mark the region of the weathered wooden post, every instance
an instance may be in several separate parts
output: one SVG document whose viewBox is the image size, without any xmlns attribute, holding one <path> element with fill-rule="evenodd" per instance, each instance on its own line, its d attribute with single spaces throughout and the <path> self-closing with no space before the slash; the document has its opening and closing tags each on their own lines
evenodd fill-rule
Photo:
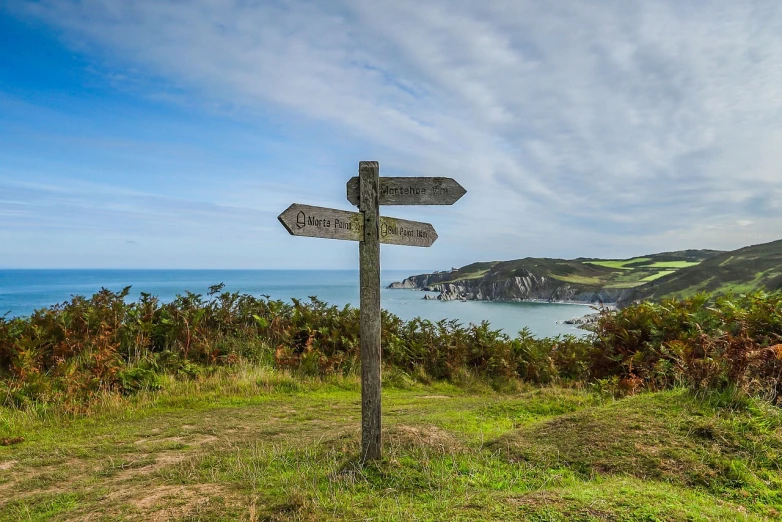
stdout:
<svg viewBox="0 0 782 522">
<path fill-rule="evenodd" d="M 451 178 L 431 177 L 379 177 L 379 164 L 375 161 L 361 161 L 359 165 L 359 176 L 350 179 L 347 184 L 347 199 L 360 208 L 358 213 L 294 203 L 277 218 L 291 235 L 359 241 L 360 281 L 360 336 L 362 383 L 362 435 L 361 460 L 372 460 L 381 458 L 381 317 L 380 294 L 380 243 L 425 247 L 432 246 L 438 235 L 430 224 L 379 216 L 379 205 L 451 205 L 466 193 L 465 189 Z"/>
<path fill-rule="evenodd" d="M 377 162 L 361 161 L 359 165 L 360 197 L 359 210 L 363 214 L 364 232 L 364 239 L 359 245 L 360 271 L 360 325 L 362 416 L 362 459 L 368 460 L 379 459 L 381 455 L 381 312 L 380 299 L 380 260 L 379 191 L 379 166 Z"/>
</svg>

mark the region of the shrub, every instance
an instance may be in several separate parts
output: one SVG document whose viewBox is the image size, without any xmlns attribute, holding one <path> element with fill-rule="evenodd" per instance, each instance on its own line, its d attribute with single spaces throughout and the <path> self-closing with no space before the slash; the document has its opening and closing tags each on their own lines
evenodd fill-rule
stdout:
<svg viewBox="0 0 782 522">
<path fill-rule="evenodd" d="M 665 388 L 680 383 L 695 389 L 723 390 L 732 387 L 777 401 L 781 393 L 782 362 L 782 292 L 768 293 L 760 291 L 751 294 L 710 297 L 705 294 L 682 300 L 665 300 L 659 303 L 641 303 L 615 313 L 604 312 L 594 328 L 595 338 L 589 358 L 590 377 L 602 379 L 612 376 L 628 379 L 639 379 L 646 387 Z"/>
<path fill-rule="evenodd" d="M 306 301 L 293 299 L 291 303 L 243 294 L 224 292 L 221 284 L 210 287 L 207 297 L 189 292 L 166 304 L 144 292 L 136 302 L 128 302 L 129 287 L 117 293 L 104 289 L 89 298 L 78 296 L 23 318 L 0 317 L 0 402 L 17 407 L 38 401 L 67 403 L 76 408 L 101 392 L 129 393 L 159 387 L 161 373 L 172 372 L 195 378 L 211 367 L 247 360 L 311 375 L 347 374 L 358 371 L 360 356 L 359 309 L 331 306 L 313 297 Z M 712 298 L 702 294 L 689 299 L 637 304 L 617 312 L 603 310 L 590 335 L 585 337 L 565 336 L 537 339 L 525 328 L 514 339 L 484 322 L 465 326 L 456 321 L 403 320 L 383 310 L 381 317 L 384 365 L 404 376 L 423 381 L 431 379 L 461 380 L 468 373 L 499 384 L 516 378 L 535 383 L 571 381 L 596 383 L 597 388 L 615 393 L 631 393 L 642 388 L 660 389 L 683 384 L 697 390 L 723 390 L 731 387 L 777 402 L 782 390 L 782 293 L 760 293 Z"/>
</svg>

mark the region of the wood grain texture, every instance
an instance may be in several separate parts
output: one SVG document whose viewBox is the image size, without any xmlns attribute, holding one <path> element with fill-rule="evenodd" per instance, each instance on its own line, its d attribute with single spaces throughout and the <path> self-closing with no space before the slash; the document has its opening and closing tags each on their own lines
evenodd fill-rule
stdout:
<svg viewBox="0 0 782 522">
<path fill-rule="evenodd" d="M 364 238 L 359 246 L 360 268 L 360 336 L 362 384 L 362 460 L 375 460 L 380 458 L 382 450 L 381 429 L 381 318 L 380 295 L 380 228 L 378 194 L 378 180 L 379 166 L 377 162 L 359 162 L 361 199 L 360 210 L 363 215 L 364 231 Z"/>
<path fill-rule="evenodd" d="M 364 225 L 362 213 L 300 204 L 293 204 L 277 218 L 291 235 L 357 241 L 361 241 L 364 236 L 363 229 Z M 383 216 L 379 217 L 379 238 L 381 243 L 408 246 L 428 247 L 432 245 L 438 236 L 431 224 Z"/>
<path fill-rule="evenodd" d="M 379 205 L 451 205 L 461 198 L 467 191 L 452 178 L 440 177 L 380 177 Z M 347 183 L 346 188 L 348 201 L 354 205 L 359 206 L 360 198 L 359 181 L 358 177 L 353 177 Z"/>
<path fill-rule="evenodd" d="M 294 203 L 278 216 L 278 219 L 291 235 L 358 241 L 363 240 L 363 221 L 360 213 Z"/>
</svg>

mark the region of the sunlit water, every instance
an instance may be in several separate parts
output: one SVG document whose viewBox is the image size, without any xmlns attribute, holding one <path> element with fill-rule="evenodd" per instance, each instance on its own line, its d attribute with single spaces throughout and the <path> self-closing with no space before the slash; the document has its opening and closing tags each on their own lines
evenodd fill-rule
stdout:
<svg viewBox="0 0 782 522">
<path fill-rule="evenodd" d="M 130 298 L 137 298 L 142 291 L 153 294 L 165 301 L 171 300 L 179 293 L 189 291 L 206 295 L 210 286 L 220 283 L 225 283 L 225 290 L 251 294 L 257 296 L 264 294 L 274 299 L 306 298 L 313 296 L 334 305 L 359 305 L 358 271 L 349 270 L 62 270 L 0 270 L 0 315 L 9 312 L 8 317 L 29 315 L 34 310 L 67 300 L 73 295 L 91 295 L 103 287 L 116 291 L 131 285 Z M 564 320 L 591 312 L 589 307 L 578 305 L 524 302 L 520 303 L 440 301 L 423 299 L 424 293 L 416 290 L 393 290 L 384 288 L 391 282 L 400 281 L 415 272 L 405 271 L 383 271 L 381 275 L 381 306 L 404 319 L 419 317 L 431 320 L 454 319 L 464 324 L 489 321 L 493 327 L 512 335 L 527 326 L 536 336 L 550 336 L 569 333 L 578 335 L 584 332 L 575 327 L 557 323 Z"/>
</svg>

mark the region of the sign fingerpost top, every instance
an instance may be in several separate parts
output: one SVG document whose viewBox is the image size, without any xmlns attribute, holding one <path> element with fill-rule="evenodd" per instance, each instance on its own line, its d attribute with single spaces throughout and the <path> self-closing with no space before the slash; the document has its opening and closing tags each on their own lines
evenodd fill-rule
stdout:
<svg viewBox="0 0 782 522">
<path fill-rule="evenodd" d="M 462 197 L 467 191 L 452 178 L 442 177 L 379 177 L 379 189 L 378 196 L 380 205 L 452 205 Z M 353 177 L 347 183 L 346 188 L 348 201 L 357 207 L 360 201 L 359 190 L 359 177 Z"/>
</svg>

